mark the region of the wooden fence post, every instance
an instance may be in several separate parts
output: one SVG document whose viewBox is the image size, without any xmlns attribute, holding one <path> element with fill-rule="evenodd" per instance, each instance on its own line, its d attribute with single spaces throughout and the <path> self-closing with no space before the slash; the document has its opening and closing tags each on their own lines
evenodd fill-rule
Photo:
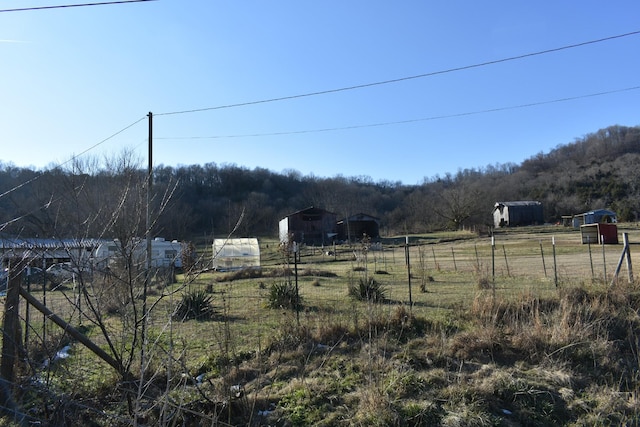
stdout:
<svg viewBox="0 0 640 427">
<path fill-rule="evenodd" d="M 22 271 L 25 263 L 21 260 L 11 260 L 9 266 L 7 289 L 7 293 L 5 305 L 3 328 L 2 359 L 0 365 L 0 376 L 9 383 L 13 383 L 15 378 L 14 373 L 15 364 L 18 358 L 17 355 L 20 348 L 21 336 L 19 314 L 19 301 Z"/>
<path fill-rule="evenodd" d="M 451 247 L 452 259 L 453 259 L 454 271 L 458 272 L 457 271 L 457 266 L 455 257 L 455 253 L 453 247 Z"/>
<path fill-rule="evenodd" d="M 22 426 L 24 422 L 24 415 L 20 415 L 12 398 L 12 386 L 15 381 L 15 376 L 14 371 L 19 352 L 25 352 L 21 347 L 21 332 L 19 314 L 19 305 L 22 273 L 25 265 L 24 259 L 18 260 L 11 260 L 9 264 L 9 270 L 7 280 L 7 293 L 5 305 L 3 328 L 2 359 L 0 363 L 0 404 L 2 411 L 12 417 Z"/>
</svg>

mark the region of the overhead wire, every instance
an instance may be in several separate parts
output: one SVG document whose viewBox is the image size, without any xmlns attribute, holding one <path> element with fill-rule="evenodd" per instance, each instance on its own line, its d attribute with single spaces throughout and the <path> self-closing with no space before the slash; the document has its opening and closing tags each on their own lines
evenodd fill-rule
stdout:
<svg viewBox="0 0 640 427">
<path fill-rule="evenodd" d="M 165 116 L 201 112 L 275 102 L 334 93 L 360 89 L 428 77 L 487 66 L 561 51 L 640 34 L 640 30 L 630 32 L 544 50 L 463 66 L 398 78 L 326 90 L 246 102 L 195 109 L 156 113 L 153 116 Z M 452 115 L 373 124 L 303 131 L 281 132 L 270 134 L 255 134 L 255 136 L 280 135 L 297 133 L 324 132 L 336 130 L 361 128 L 439 119 L 499 111 L 507 109 L 524 108 L 528 106 L 541 105 L 547 103 L 559 102 L 617 92 L 613 91 L 583 96 L 523 105 L 456 114 Z M 72 5 L 66 5 L 25 8 L 20 10 L 34 10 L 47 8 L 72 7 L 152 1 L 156 0 L 123 0 L 119 1 L 88 3 Z M 90 151 L 133 126 L 146 118 L 146 116 L 141 118 L 105 139 L 93 145 L 58 166 L 64 165 L 74 160 L 78 157 Z M 38 179 L 42 175 L 39 175 L 0 194 L 0 198 Z M 18 9 L 7 9 L 0 12 L 18 11 Z M 637 89 L 635 88 L 620 89 L 620 91 Z M 198 137 L 190 137 L 194 139 Z"/>
<path fill-rule="evenodd" d="M 594 93 L 545 101 L 534 102 L 510 106 L 501 107 L 465 112 L 412 119 L 348 126 L 292 131 L 288 131 L 265 133 L 243 134 L 207 136 L 175 137 L 154 137 L 154 139 L 163 140 L 215 139 L 255 137 L 278 136 L 300 134 L 317 133 L 365 128 L 378 127 L 444 119 L 476 115 L 526 108 L 570 101 L 636 90 L 640 89 L 640 85 L 626 88 Z"/>
<path fill-rule="evenodd" d="M 93 6 L 110 5 L 119 4 L 134 3 L 156 1 L 158 0 L 117 0 L 115 1 L 109 1 L 88 3 L 76 4 L 68 4 L 48 6 L 38 6 L 21 8 L 7 9 L 0 9 L 0 13 L 9 12 L 19 12 L 52 9 L 66 8 L 81 7 Z"/>
<path fill-rule="evenodd" d="M 97 147 L 101 145 L 132 127 L 146 118 L 145 116 L 128 125 L 104 139 L 97 143 L 91 146 L 78 154 L 73 155 L 71 158 L 57 165 L 59 167 L 63 166 L 73 161 L 79 157 L 83 155 Z M 0 198 L 4 197 L 20 188 L 33 182 L 41 178 L 44 174 L 38 174 L 30 179 L 7 190 L 0 194 Z"/>
<path fill-rule="evenodd" d="M 139 123 L 147 118 L 145 115 L 134 122 L 121 129 L 108 137 L 89 147 L 83 151 L 77 154 L 72 156 L 71 158 L 64 162 L 58 166 L 62 166 L 68 163 L 73 161 L 79 157 L 83 155 L 113 138 Z"/>
<path fill-rule="evenodd" d="M 533 57 L 580 47 L 640 34 L 640 30 L 630 32 L 563 46 L 499 59 L 463 66 L 398 78 L 343 87 L 294 95 L 224 105 L 194 109 L 156 113 L 153 115 L 158 116 L 185 114 L 247 106 L 275 102 L 348 91 L 418 79 L 477 68 Z"/>
</svg>

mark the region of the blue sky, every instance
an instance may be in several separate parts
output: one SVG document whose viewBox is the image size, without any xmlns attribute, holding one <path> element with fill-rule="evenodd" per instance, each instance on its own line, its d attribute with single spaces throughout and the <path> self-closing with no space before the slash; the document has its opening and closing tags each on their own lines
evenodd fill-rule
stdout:
<svg viewBox="0 0 640 427">
<path fill-rule="evenodd" d="M 0 13 L 0 162 L 46 169 L 81 154 L 99 159 L 119 154 L 124 149 L 134 150 L 146 166 L 148 112 L 154 112 L 154 164 L 173 166 L 212 163 L 264 168 L 277 172 L 293 170 L 318 177 L 353 176 L 418 185 L 425 178 L 493 164 L 520 161 L 611 125 L 640 126 L 640 89 L 625 90 L 640 86 L 640 34 L 495 64 L 442 72 L 640 31 L 640 1 L 446 1 L 262 1 L 162 0 L 139 3 Z M 46 0 L 4 0 L 0 9 L 75 3 Z M 398 79 L 397 82 L 338 91 L 333 90 Z M 437 73 L 412 80 L 403 78 Z M 539 104 L 524 108 L 509 108 L 528 104 Z M 330 91 L 316 96 L 296 96 Z M 254 102 L 293 97 L 274 102 Z M 547 102 L 574 97 L 566 102 Z"/>
</svg>

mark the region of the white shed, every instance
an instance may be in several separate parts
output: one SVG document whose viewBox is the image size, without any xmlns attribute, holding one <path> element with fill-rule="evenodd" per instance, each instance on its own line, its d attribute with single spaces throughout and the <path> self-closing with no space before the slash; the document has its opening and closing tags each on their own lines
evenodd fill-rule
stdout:
<svg viewBox="0 0 640 427">
<path fill-rule="evenodd" d="M 248 268 L 260 268 L 260 250 L 257 238 L 230 238 L 228 239 L 214 239 L 213 244 L 213 269 L 220 271 L 238 270 Z"/>
</svg>

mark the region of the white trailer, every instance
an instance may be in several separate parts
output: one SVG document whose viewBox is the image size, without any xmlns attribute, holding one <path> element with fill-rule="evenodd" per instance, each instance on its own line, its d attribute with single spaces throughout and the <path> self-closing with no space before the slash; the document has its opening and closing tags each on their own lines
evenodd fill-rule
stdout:
<svg viewBox="0 0 640 427">
<path fill-rule="evenodd" d="M 122 259 L 126 254 L 131 254 L 135 263 L 143 267 L 146 261 L 146 240 L 142 239 L 137 239 L 132 249 L 121 245 L 118 239 L 100 244 L 95 251 L 93 257 L 94 266 L 98 269 L 102 269 L 118 259 Z M 178 268 L 182 268 L 182 244 L 176 240 L 168 241 L 161 237 L 157 237 L 151 241 L 151 263 L 152 267 L 168 267 L 173 266 Z"/>
</svg>

